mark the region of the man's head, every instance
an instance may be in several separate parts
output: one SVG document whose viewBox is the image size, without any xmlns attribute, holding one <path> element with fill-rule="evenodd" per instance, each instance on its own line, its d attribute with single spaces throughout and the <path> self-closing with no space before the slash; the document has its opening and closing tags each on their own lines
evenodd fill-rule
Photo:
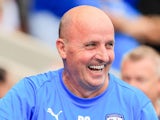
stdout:
<svg viewBox="0 0 160 120">
<path fill-rule="evenodd" d="M 155 102 L 157 99 L 158 95 L 160 92 L 158 89 L 160 88 L 160 55 L 152 48 L 148 46 L 140 46 L 132 51 L 126 55 L 124 57 L 123 62 L 122 60 L 121 71 L 122 79 L 132 85 L 142 90 L 152 101 L 153 102 Z"/>
<path fill-rule="evenodd" d="M 72 79 L 72 83 L 73 81 L 75 82 L 79 81 L 81 83 L 77 83 L 85 87 L 90 88 L 97 86 L 102 86 L 102 85 L 107 78 L 107 74 L 111 65 L 111 64 L 114 59 L 114 29 L 112 23 L 109 18 L 104 12 L 97 8 L 89 6 L 79 6 L 74 8 L 73 8 L 66 13 L 62 18 L 60 25 L 59 34 L 59 38 L 57 41 L 57 47 L 62 58 L 64 63 L 64 68 L 65 72 L 64 72 L 69 78 L 67 79 Z"/>
</svg>

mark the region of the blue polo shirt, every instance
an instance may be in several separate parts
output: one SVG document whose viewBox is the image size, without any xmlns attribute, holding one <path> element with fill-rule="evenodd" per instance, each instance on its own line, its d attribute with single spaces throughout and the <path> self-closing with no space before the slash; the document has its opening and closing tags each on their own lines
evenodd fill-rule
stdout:
<svg viewBox="0 0 160 120">
<path fill-rule="evenodd" d="M 142 92 L 135 88 L 122 81 L 111 74 L 109 74 L 109 85 L 107 89 L 100 95 L 93 98 L 81 98 L 74 95 L 64 84 L 62 79 L 62 75 L 63 69 L 59 69 L 59 70 L 24 78 L 23 80 L 22 80 L 12 88 L 4 98 L 0 100 L 0 120 L 60 120 L 158 120 L 156 114 L 150 101 Z"/>
</svg>

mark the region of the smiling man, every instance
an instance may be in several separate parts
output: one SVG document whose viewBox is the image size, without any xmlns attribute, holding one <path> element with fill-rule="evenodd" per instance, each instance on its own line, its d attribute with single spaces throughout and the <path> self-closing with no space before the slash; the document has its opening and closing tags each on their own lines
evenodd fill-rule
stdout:
<svg viewBox="0 0 160 120">
<path fill-rule="evenodd" d="M 62 19 L 60 33 L 60 37 L 57 42 L 57 46 L 64 63 L 64 70 L 63 79 L 65 83 L 72 92 L 76 94 L 77 93 L 79 97 L 93 97 L 104 91 L 108 85 L 108 77 L 107 72 L 108 74 L 109 68 L 114 58 L 114 50 L 113 52 L 114 44 L 114 31 L 112 23 L 106 15 L 106 14 L 99 10 L 95 9 L 88 9 L 88 7 L 83 7 L 79 7 L 68 12 Z M 81 9 L 84 8 L 86 9 Z"/>
<path fill-rule="evenodd" d="M 25 78 L 12 88 L 12 89 L 0 102 L 0 120 L 7 119 L 18 120 L 22 119 L 29 120 L 100 120 L 150 120 L 152 119 L 157 120 L 157 117 L 153 107 L 149 99 L 139 90 L 130 86 L 108 72 L 114 59 L 114 30 L 113 25 L 108 16 L 104 12 L 97 8 L 89 6 L 78 6 L 68 11 L 62 18 L 59 30 L 59 37 L 56 42 L 57 48 L 62 59 L 63 60 L 64 68 L 57 70 Z"/>
</svg>

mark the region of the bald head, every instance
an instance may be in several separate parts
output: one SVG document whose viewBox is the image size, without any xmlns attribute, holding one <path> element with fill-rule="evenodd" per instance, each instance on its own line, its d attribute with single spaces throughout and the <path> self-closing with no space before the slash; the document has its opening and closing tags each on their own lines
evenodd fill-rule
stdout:
<svg viewBox="0 0 160 120">
<path fill-rule="evenodd" d="M 83 6 L 74 7 L 64 14 L 61 20 L 60 24 L 59 33 L 59 37 L 62 38 L 71 37 L 72 33 L 72 30 L 78 30 L 82 32 L 82 28 L 84 32 L 84 27 L 89 27 L 93 29 L 95 29 L 102 26 L 107 27 L 111 29 L 111 31 L 114 31 L 112 22 L 111 21 L 107 15 L 101 10 L 97 8 L 96 7 L 83 5 Z"/>
<path fill-rule="evenodd" d="M 123 64 L 127 61 L 137 62 L 143 60 L 143 59 L 147 59 L 150 60 L 150 61 L 153 65 L 158 76 L 160 77 L 160 57 L 158 52 L 151 47 L 144 45 L 142 45 L 138 47 L 124 56 L 122 63 L 122 68 L 123 66 Z"/>
</svg>

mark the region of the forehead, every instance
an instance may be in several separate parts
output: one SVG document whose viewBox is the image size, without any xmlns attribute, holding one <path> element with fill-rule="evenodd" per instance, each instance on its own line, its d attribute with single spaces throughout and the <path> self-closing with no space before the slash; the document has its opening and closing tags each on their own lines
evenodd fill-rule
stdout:
<svg viewBox="0 0 160 120">
<path fill-rule="evenodd" d="M 97 33 L 100 31 L 105 33 L 106 34 L 110 33 L 114 34 L 114 30 L 113 25 L 111 21 L 107 15 L 103 12 L 100 10 L 96 8 L 84 7 L 85 8 L 81 7 L 84 9 L 78 8 L 80 9 L 74 9 L 68 12 L 63 19 L 64 19 L 63 22 L 65 25 L 65 31 L 67 34 L 67 38 L 68 36 L 72 37 L 73 33 L 76 31 L 80 33 L 81 34 L 86 34 L 90 32 Z"/>
<path fill-rule="evenodd" d="M 122 72 L 127 73 L 131 73 L 133 75 L 137 75 L 135 74 L 141 75 L 143 74 L 147 75 L 151 75 L 156 73 L 156 68 L 155 64 L 150 60 L 152 59 L 148 59 L 144 58 L 142 59 L 134 61 L 129 59 L 128 59 L 124 61 L 124 64 L 122 64 Z"/>
<path fill-rule="evenodd" d="M 77 27 L 76 28 L 82 31 L 84 31 L 81 29 L 88 29 L 93 31 L 97 30 L 106 31 L 106 30 L 111 31 L 113 32 L 114 30 L 113 25 L 111 21 L 106 14 L 99 12 L 90 11 L 89 13 L 89 10 L 87 14 L 87 12 L 84 12 L 80 14 L 76 14 L 76 16 L 73 20 L 74 25 L 73 23 L 73 25 Z"/>
<path fill-rule="evenodd" d="M 75 23 L 70 30 L 71 33 L 70 34 L 73 39 L 75 39 L 79 38 L 79 40 L 85 40 L 83 41 L 87 40 L 88 42 L 88 40 L 92 41 L 105 40 L 114 40 L 114 30 L 112 24 L 109 23 L 104 20 L 105 21 L 101 20 L 89 19 L 88 20 L 84 19 L 85 20 L 76 20 Z"/>
</svg>

